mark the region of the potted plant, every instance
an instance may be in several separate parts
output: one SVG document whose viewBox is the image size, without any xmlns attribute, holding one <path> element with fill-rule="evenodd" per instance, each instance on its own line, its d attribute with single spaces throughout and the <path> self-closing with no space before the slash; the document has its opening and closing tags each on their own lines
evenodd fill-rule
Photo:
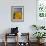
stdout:
<svg viewBox="0 0 46 46">
<path fill-rule="evenodd" d="M 41 26 L 40 29 L 45 29 L 45 26 Z"/>
<path fill-rule="evenodd" d="M 37 25 L 33 25 L 31 26 L 37 30 L 39 29 Z"/>
<path fill-rule="evenodd" d="M 41 29 L 45 29 L 45 26 L 41 26 L 33 25 L 31 26 L 37 30 Z"/>
<path fill-rule="evenodd" d="M 40 41 L 43 37 L 46 38 L 43 36 L 46 36 L 45 34 L 46 34 L 45 32 L 35 32 L 33 35 L 37 38 L 37 42 L 40 43 Z"/>
</svg>

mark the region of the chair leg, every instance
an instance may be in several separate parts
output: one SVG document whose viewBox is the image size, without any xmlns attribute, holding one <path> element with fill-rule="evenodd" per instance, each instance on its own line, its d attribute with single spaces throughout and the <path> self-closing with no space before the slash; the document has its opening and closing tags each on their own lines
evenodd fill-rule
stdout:
<svg viewBox="0 0 46 46">
<path fill-rule="evenodd" d="M 17 46 L 18 46 L 18 33 L 17 35 Z"/>
<path fill-rule="evenodd" d="M 5 41 L 5 46 L 7 46 L 7 37 L 5 33 L 5 39 L 4 43 Z"/>
<path fill-rule="evenodd" d="M 18 35 L 17 33 L 16 41 L 16 45 L 14 46 L 18 46 Z"/>
<path fill-rule="evenodd" d="M 5 46 L 7 46 L 7 42 L 5 40 Z"/>
</svg>

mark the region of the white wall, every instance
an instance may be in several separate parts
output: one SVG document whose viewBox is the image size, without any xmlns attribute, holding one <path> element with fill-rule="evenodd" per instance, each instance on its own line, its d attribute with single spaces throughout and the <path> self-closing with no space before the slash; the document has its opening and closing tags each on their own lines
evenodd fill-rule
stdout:
<svg viewBox="0 0 46 46">
<path fill-rule="evenodd" d="M 12 27 L 17 27 L 15 26 L 19 27 L 19 32 L 29 32 L 32 36 L 32 32 L 33 32 L 31 28 L 29 27 L 33 24 L 36 24 L 36 0 L 1 0 L 0 3 L 0 33 L 1 35 L 4 31 L 5 33 L 5 30 Z M 11 22 L 11 6 L 24 6 L 24 22 Z"/>
</svg>

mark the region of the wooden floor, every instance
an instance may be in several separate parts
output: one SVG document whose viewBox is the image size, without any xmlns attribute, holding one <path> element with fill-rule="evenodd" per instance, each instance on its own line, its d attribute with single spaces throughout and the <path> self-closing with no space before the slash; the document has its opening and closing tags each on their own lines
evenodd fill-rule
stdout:
<svg viewBox="0 0 46 46">
<path fill-rule="evenodd" d="M 14 43 L 10 42 L 10 44 L 9 42 L 7 46 L 15 46 L 16 45 L 14 41 Z M 37 46 L 37 43 L 32 43 L 34 42 L 30 43 L 30 46 Z M 0 41 L 0 46 L 5 46 L 3 41 L 2 44 Z M 45 44 L 40 46 L 46 46 L 46 43 L 43 43 Z M 22 46 L 22 45 L 21 44 L 21 46 Z M 24 44 L 24 46 L 25 46 L 25 45 Z"/>
</svg>

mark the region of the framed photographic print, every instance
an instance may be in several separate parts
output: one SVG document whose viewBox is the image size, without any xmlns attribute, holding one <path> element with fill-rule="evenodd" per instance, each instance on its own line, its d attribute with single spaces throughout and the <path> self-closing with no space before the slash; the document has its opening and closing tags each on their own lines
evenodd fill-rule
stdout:
<svg viewBox="0 0 46 46">
<path fill-rule="evenodd" d="M 11 21 L 14 22 L 23 22 L 24 20 L 24 6 L 11 6 Z"/>
</svg>

